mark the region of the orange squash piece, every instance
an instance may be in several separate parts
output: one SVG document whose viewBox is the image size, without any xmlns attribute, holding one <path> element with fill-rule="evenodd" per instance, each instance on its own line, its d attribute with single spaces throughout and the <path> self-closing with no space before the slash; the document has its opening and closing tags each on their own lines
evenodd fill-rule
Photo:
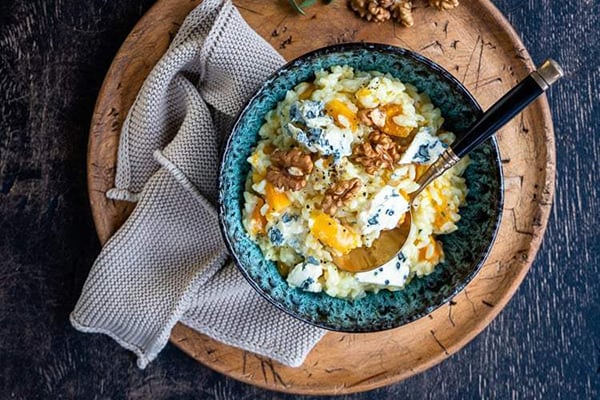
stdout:
<svg viewBox="0 0 600 400">
<path fill-rule="evenodd" d="M 386 114 L 386 118 L 385 125 L 380 129 L 385 133 L 389 135 L 398 137 L 403 138 L 407 137 L 412 132 L 413 128 L 401 126 L 393 122 L 393 118 L 403 114 L 403 109 L 401 105 L 397 104 L 387 104 L 379 108 Z"/>
<path fill-rule="evenodd" d="M 265 188 L 265 193 L 266 201 L 269 206 L 269 212 L 275 212 L 279 213 L 283 211 L 291 205 L 291 201 L 285 192 L 280 191 L 276 188 L 269 182 L 267 182 Z"/>
<path fill-rule="evenodd" d="M 359 246 L 359 242 L 360 236 L 350 228 L 345 226 L 336 219 L 321 211 L 316 211 L 313 215 L 313 224 L 311 228 L 311 234 L 325 245 L 343 254 L 347 253 L 353 249 Z"/>
<path fill-rule="evenodd" d="M 251 215 L 251 225 L 250 230 L 251 228 L 253 234 L 261 233 L 263 234 L 265 233 L 265 229 L 267 222 L 266 218 L 260 212 L 261 208 L 266 204 L 262 198 L 258 198 L 257 203 L 254 208 Z"/>
<path fill-rule="evenodd" d="M 423 261 L 427 260 L 436 264 L 440 262 L 443 256 L 443 250 L 441 244 L 437 241 L 431 238 L 433 243 L 434 249 L 432 254 L 429 258 L 427 255 L 428 246 L 419 249 L 419 261 Z"/>
<path fill-rule="evenodd" d="M 265 178 L 264 177 L 264 176 L 255 171 L 252 174 L 252 183 L 254 184 L 258 183 Z"/>
<path fill-rule="evenodd" d="M 342 128 L 346 128 L 348 127 L 353 130 L 357 128 L 358 120 L 356 114 L 343 102 L 339 100 L 335 99 L 327 103 L 325 107 L 325 111 L 332 117 L 337 125 Z M 341 122 L 340 117 L 343 117 L 347 120 L 350 126 L 346 126 Z"/>
<path fill-rule="evenodd" d="M 298 100 L 305 100 L 310 98 L 313 93 L 317 88 L 317 86 L 311 83 L 308 86 L 303 92 L 299 94 L 298 98 L 300 99 Z"/>
</svg>

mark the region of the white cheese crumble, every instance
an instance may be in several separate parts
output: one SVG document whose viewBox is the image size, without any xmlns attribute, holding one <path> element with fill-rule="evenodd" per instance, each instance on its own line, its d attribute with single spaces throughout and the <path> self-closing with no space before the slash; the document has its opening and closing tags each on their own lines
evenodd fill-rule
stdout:
<svg viewBox="0 0 600 400">
<path fill-rule="evenodd" d="M 406 198 L 399 193 L 395 187 L 386 185 L 377 193 L 371 201 L 368 207 L 358 214 L 358 223 L 361 228 L 361 234 L 368 235 L 395 228 L 397 224 L 402 216 L 409 210 L 409 204 Z"/>
<path fill-rule="evenodd" d="M 431 129 L 427 127 L 424 127 L 419 130 L 399 161 L 400 164 L 408 164 L 412 163 L 429 165 L 436 161 L 439 157 L 446 149 L 448 145 L 440 140 L 439 138 L 431 133 Z"/>
<path fill-rule="evenodd" d="M 290 119 L 292 122 L 286 124 L 285 128 L 293 138 L 311 152 L 326 155 L 333 155 L 336 160 L 352 154 L 352 142 L 354 138 L 350 128 L 340 128 L 336 126 L 332 118 L 324 115 L 324 103 L 319 101 L 304 100 L 295 102 L 290 108 Z"/>
<path fill-rule="evenodd" d="M 322 292 L 322 286 L 318 279 L 323 273 L 322 265 L 305 262 L 296 265 L 290 272 L 287 277 L 287 282 L 290 286 L 311 292 Z"/>
<path fill-rule="evenodd" d="M 268 237 L 272 244 L 276 246 L 288 246 L 299 251 L 302 247 L 298 239 L 306 230 L 298 216 L 285 213 L 279 220 L 268 229 Z"/>
<path fill-rule="evenodd" d="M 407 259 L 401 251 L 397 256 L 385 264 L 374 270 L 355 274 L 355 278 L 360 282 L 370 284 L 379 285 L 391 288 L 399 288 L 403 287 L 407 280 L 410 272 L 409 263 Z"/>
</svg>

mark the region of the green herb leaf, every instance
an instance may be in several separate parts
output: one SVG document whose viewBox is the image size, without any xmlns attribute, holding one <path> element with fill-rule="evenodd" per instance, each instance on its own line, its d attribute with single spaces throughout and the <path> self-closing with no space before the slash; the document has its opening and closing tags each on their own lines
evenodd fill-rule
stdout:
<svg viewBox="0 0 600 400">
<path fill-rule="evenodd" d="M 304 0 L 300 5 L 300 6 L 298 7 L 303 8 L 309 7 L 315 4 L 317 0 Z"/>
<path fill-rule="evenodd" d="M 302 1 L 299 5 L 295 0 L 288 0 L 288 1 L 292 8 L 302 15 L 306 15 L 303 9 L 314 5 L 317 3 L 317 0 L 306 0 Z M 333 0 L 322 0 L 322 4 L 323 3 L 327 5 L 333 2 Z"/>
<path fill-rule="evenodd" d="M 295 1 L 296 0 L 288 0 L 289 4 L 299 13 L 303 15 L 305 15 L 305 13 Z"/>
</svg>

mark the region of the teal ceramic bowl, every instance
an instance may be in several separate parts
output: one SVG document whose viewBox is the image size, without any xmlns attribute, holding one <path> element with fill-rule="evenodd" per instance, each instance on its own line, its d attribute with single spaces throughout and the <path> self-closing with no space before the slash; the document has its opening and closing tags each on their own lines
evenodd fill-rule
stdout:
<svg viewBox="0 0 600 400">
<path fill-rule="evenodd" d="M 314 79 L 314 71 L 337 65 L 349 65 L 358 70 L 369 71 L 374 70 L 388 73 L 428 94 L 435 105 L 440 108 L 445 119 L 444 127 L 460 136 L 482 112 L 481 108 L 465 87 L 443 68 L 424 57 L 408 50 L 387 45 L 358 43 L 338 45 L 317 50 L 302 56 L 282 67 L 268 79 L 250 100 L 238 117 L 224 150 L 221 167 L 219 194 L 221 226 L 226 243 L 235 262 L 249 282 L 263 297 L 282 310 L 306 322 L 331 330 L 349 332 L 374 332 L 398 327 L 422 317 L 449 301 L 471 281 L 483 264 L 492 246 L 500 223 L 503 198 L 502 172 L 496 139 L 488 141 L 471 153 L 472 162 L 465 173 L 469 190 L 466 205 L 459 210 L 462 217 L 454 234 L 440 236 L 445 250 L 445 262 L 437 266 L 433 273 L 425 277 L 413 279 L 404 290 L 393 292 L 384 290 L 355 301 L 348 301 L 330 297 L 323 293 L 310 293 L 290 288 L 279 273 L 274 263 L 265 259 L 257 245 L 248 237 L 242 224 L 243 194 L 246 178 L 250 166 L 246 161 L 258 139 L 258 132 L 264 121 L 265 114 L 284 98 L 286 92 L 301 82 Z"/>
</svg>

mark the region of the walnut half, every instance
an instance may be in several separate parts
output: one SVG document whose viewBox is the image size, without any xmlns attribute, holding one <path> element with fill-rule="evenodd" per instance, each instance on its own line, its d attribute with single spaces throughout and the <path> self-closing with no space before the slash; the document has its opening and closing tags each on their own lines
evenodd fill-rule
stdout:
<svg viewBox="0 0 600 400">
<path fill-rule="evenodd" d="M 391 9 L 393 17 L 400 23 L 406 27 L 410 27 L 414 24 L 414 20 L 412 14 L 412 0 L 400 0 L 395 2 Z"/>
<path fill-rule="evenodd" d="M 285 190 L 298 191 L 307 185 L 306 176 L 312 172 L 313 167 L 313 163 L 310 155 L 303 152 L 297 148 L 292 148 L 291 150 L 285 151 L 277 149 L 271 155 L 271 164 L 267 171 L 266 179 L 276 187 Z"/>
<path fill-rule="evenodd" d="M 357 178 L 353 178 L 349 180 L 338 181 L 326 191 L 323 199 L 321 205 L 322 210 L 332 216 L 334 215 L 338 208 L 343 206 L 345 204 L 361 189 L 362 185 L 361 181 Z"/>
<path fill-rule="evenodd" d="M 391 13 L 389 9 L 397 0 L 349 0 L 348 3 L 351 9 L 361 17 L 368 21 L 379 22 L 383 22 L 390 19 Z"/>
<path fill-rule="evenodd" d="M 368 126 L 372 126 L 374 125 L 380 128 L 385 126 L 386 120 L 386 113 L 378 107 L 373 109 L 362 109 L 358 111 L 357 115 L 361 122 Z"/>
<path fill-rule="evenodd" d="M 360 163 L 365 169 L 368 174 L 373 174 L 379 169 L 383 168 L 392 169 L 394 164 L 400 159 L 402 152 L 401 146 L 394 141 L 390 136 L 384 133 L 374 130 L 369 136 L 367 141 L 357 145 L 353 149 L 352 159 L 356 162 Z"/>
<path fill-rule="evenodd" d="M 459 5 L 459 0 L 429 0 L 429 4 L 439 9 L 440 10 L 447 10 L 455 8 Z"/>
</svg>

